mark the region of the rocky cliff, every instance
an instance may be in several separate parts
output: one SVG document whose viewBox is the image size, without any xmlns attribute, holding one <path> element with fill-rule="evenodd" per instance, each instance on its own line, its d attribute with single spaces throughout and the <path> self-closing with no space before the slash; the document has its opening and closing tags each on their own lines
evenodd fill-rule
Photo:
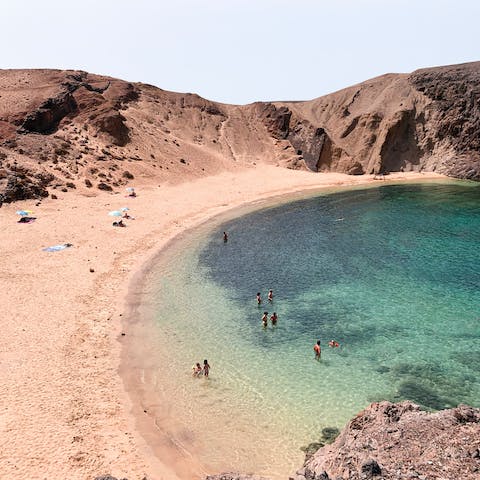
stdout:
<svg viewBox="0 0 480 480">
<path fill-rule="evenodd" d="M 435 171 L 456 177 L 480 180 L 480 62 L 461 65 L 420 70 L 411 74 L 388 74 L 311 101 L 258 103 L 242 106 L 220 104 L 203 99 L 197 95 L 168 92 L 149 85 L 128 82 L 78 71 L 42 70 L 0 70 L 0 193 L 4 201 L 45 196 L 60 191 L 99 189 L 114 190 L 135 179 L 156 184 L 163 181 L 178 181 L 264 162 L 289 168 L 342 172 L 357 175 L 367 173 L 385 173 L 402 170 Z"/>
<path fill-rule="evenodd" d="M 372 404 L 350 421 L 334 442 L 319 449 L 296 474 L 295 480 L 355 480 L 376 478 L 385 480 L 396 479 L 419 479 L 472 480 L 480 478 L 480 410 L 463 405 L 456 408 L 432 413 L 421 411 L 419 406 L 409 402 L 396 403 L 381 402 Z"/>
</svg>

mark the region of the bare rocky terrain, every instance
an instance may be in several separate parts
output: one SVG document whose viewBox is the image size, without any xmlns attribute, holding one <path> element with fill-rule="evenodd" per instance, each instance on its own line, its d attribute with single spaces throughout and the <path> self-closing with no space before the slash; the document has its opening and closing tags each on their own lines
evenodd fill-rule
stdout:
<svg viewBox="0 0 480 480">
<path fill-rule="evenodd" d="M 452 409 L 431 413 L 421 411 L 419 406 L 408 401 L 399 403 L 381 402 L 372 404 L 350 421 L 333 444 L 322 447 L 305 463 L 304 468 L 297 472 L 296 480 L 313 480 L 344 479 L 355 480 L 376 478 L 388 480 L 392 479 L 427 480 L 433 479 L 460 480 L 472 480 L 480 478 L 480 410 L 464 405 Z"/>
<path fill-rule="evenodd" d="M 208 101 L 196 95 L 168 92 L 146 84 L 132 83 L 79 71 L 43 70 L 0 70 L 0 191 L 3 201 L 56 195 L 56 190 L 64 193 L 76 189 L 87 194 L 93 189 L 114 190 L 132 182 L 149 183 L 176 182 L 264 162 L 287 168 L 342 172 L 355 175 L 401 171 L 434 171 L 455 177 L 480 180 L 480 86 L 480 62 L 420 70 L 410 74 L 388 74 L 310 101 L 300 102 L 259 102 L 243 106 L 228 105 Z"/>
</svg>

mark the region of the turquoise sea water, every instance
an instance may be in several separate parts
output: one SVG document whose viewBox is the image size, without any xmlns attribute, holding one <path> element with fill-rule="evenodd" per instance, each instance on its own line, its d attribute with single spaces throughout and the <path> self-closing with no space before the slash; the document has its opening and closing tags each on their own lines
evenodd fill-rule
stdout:
<svg viewBox="0 0 480 480">
<path fill-rule="evenodd" d="M 480 185 L 447 183 L 441 184 L 389 186 L 339 192 L 266 208 L 221 224 L 211 223 L 212 230 L 195 231 L 171 247 L 149 279 L 148 302 L 153 324 L 147 340 L 143 338 L 144 381 L 158 416 L 178 419 L 167 424 L 173 438 L 187 452 L 198 457 L 210 471 L 233 470 L 249 471 L 283 479 L 303 462 L 302 446 L 319 439 L 322 427 L 342 427 L 352 416 L 373 401 L 410 399 L 431 410 L 453 407 L 461 402 L 480 407 Z M 212 367 L 210 380 L 191 378 L 191 364 L 207 358 Z M 278 326 L 263 329 L 260 318 L 264 310 L 279 314 Z M 322 361 L 314 361 L 313 346 L 317 338 L 322 340 Z M 255 299 L 256 291 L 262 292 L 263 304 L 258 308 Z M 326 346 L 331 338 L 341 343 L 336 350 Z M 272 305 L 266 299 L 269 287 L 275 292 Z M 221 232 L 229 231 L 229 241 L 224 245 Z"/>
</svg>

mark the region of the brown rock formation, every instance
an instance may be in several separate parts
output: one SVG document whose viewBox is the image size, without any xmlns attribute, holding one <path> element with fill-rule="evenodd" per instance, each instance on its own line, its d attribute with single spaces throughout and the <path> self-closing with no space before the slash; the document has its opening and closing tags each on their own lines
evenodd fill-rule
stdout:
<svg viewBox="0 0 480 480">
<path fill-rule="evenodd" d="M 419 406 L 409 402 L 396 403 L 382 402 L 372 404 L 350 421 L 333 444 L 322 447 L 313 455 L 297 473 L 295 480 L 355 480 L 375 478 L 387 480 L 394 479 L 452 479 L 472 480 L 480 478 L 480 410 L 463 405 L 453 409 L 430 413 L 421 411 Z"/>
<path fill-rule="evenodd" d="M 94 185 L 106 185 L 114 190 L 130 180 L 122 175 L 126 169 L 137 179 L 154 183 L 196 177 L 260 162 L 272 163 L 283 167 L 319 171 L 337 171 L 356 175 L 404 170 L 435 171 L 462 178 L 480 180 L 480 112 L 479 101 L 480 62 L 461 65 L 420 70 L 411 74 L 388 74 L 311 101 L 263 103 L 241 106 L 220 104 L 203 99 L 196 95 L 167 92 L 149 85 L 131 83 L 78 71 L 40 70 L 0 70 L 0 169 L 6 173 L 0 178 L 0 193 L 10 200 L 27 196 L 42 196 L 76 182 L 77 188 L 90 188 Z M 33 179 L 38 173 L 51 181 L 41 185 Z M 24 168 L 25 175 L 22 179 L 15 173 L 14 164 Z M 21 183 L 24 187 L 5 192 L 10 178 L 10 185 Z"/>
<path fill-rule="evenodd" d="M 234 473 L 224 473 L 216 475 L 211 475 L 207 476 L 205 480 L 268 480 L 263 477 L 258 476 L 254 475 Z"/>
</svg>

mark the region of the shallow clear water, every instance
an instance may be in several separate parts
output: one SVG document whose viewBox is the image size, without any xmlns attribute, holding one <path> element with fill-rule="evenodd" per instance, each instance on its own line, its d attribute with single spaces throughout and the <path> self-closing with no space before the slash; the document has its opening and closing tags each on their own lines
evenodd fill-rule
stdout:
<svg viewBox="0 0 480 480">
<path fill-rule="evenodd" d="M 150 334 L 146 382 L 159 397 L 159 413 L 168 404 L 168 416 L 179 420 L 169 426 L 176 440 L 214 471 L 240 469 L 283 479 L 301 465 L 303 457 L 300 447 L 319 439 L 322 427 L 341 427 L 370 401 L 410 399 L 430 409 L 448 408 L 461 402 L 480 407 L 480 253 L 480 189 L 479 185 L 438 184 L 389 186 L 342 192 L 264 209 L 216 226 L 214 233 L 195 232 L 169 250 L 170 258 L 162 262 L 150 281 L 149 297 L 155 312 L 155 331 Z M 191 378 L 191 364 L 207 357 L 212 368 L 210 380 Z M 260 318 L 264 310 L 279 313 L 278 326 L 263 329 Z M 322 339 L 322 361 L 314 361 L 313 346 L 317 339 Z M 264 302 L 259 309 L 254 298 L 257 291 L 263 292 Z M 275 291 L 273 305 L 265 300 L 269 287 Z M 341 343 L 336 350 L 326 346 L 331 338 Z M 221 232 L 229 231 L 229 243 L 223 244 Z"/>
</svg>

